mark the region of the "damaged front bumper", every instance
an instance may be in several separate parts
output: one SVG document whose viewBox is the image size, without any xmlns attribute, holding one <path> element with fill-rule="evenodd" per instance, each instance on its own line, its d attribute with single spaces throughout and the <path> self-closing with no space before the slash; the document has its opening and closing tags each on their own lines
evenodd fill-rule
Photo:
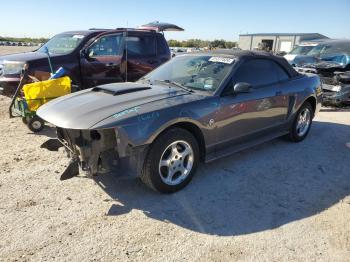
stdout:
<svg viewBox="0 0 350 262">
<path fill-rule="evenodd" d="M 79 174 L 84 174 L 89 177 L 108 172 L 127 173 L 133 175 L 138 175 L 142 168 L 145 155 L 147 150 L 147 146 L 134 146 L 128 142 L 126 138 L 123 138 L 117 129 L 89 130 L 85 130 L 65 129 L 57 127 L 57 139 L 51 139 L 45 142 L 41 147 L 53 151 L 58 151 L 59 147 L 64 147 L 68 157 L 70 158 L 70 163 L 61 176 L 61 180 L 71 178 Z"/>
<path fill-rule="evenodd" d="M 323 94 L 323 104 L 326 105 L 341 105 L 345 103 L 350 103 L 350 83 L 343 83 L 333 78 L 331 78 L 321 77 L 323 84 L 322 83 Z"/>
<path fill-rule="evenodd" d="M 346 103 L 350 103 L 350 86 L 348 86 L 345 90 L 345 88 L 340 91 L 334 91 L 327 89 L 324 88 L 323 91 L 323 104 L 328 105 L 326 104 L 335 105 L 341 105 Z"/>
<path fill-rule="evenodd" d="M 344 71 L 344 69 L 336 67 L 337 68 L 332 67 L 326 68 L 309 67 L 295 67 L 296 70 L 301 73 L 311 73 L 318 74 L 322 82 L 322 92 L 323 90 L 322 99 L 322 104 L 325 105 L 336 105 L 336 106 L 350 103 L 350 71 Z M 336 71 L 341 70 L 343 71 Z"/>
</svg>

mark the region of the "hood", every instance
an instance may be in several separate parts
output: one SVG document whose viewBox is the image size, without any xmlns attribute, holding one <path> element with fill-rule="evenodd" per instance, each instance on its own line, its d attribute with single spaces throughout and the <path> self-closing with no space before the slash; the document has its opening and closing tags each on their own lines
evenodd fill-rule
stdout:
<svg viewBox="0 0 350 262">
<path fill-rule="evenodd" d="M 303 66 L 313 64 L 320 60 L 313 56 L 303 55 L 298 55 L 294 57 L 293 61 L 288 61 L 292 64 L 298 66 Z"/>
<path fill-rule="evenodd" d="M 14 54 L 8 55 L 0 56 L 0 62 L 7 61 L 15 61 L 28 62 L 34 60 L 42 59 L 43 58 L 47 58 L 47 54 L 33 51 L 35 52 L 30 52 Z"/>
<path fill-rule="evenodd" d="M 319 62 L 314 64 L 311 66 L 317 69 L 333 69 L 340 68 L 343 66 L 339 64 L 339 63 L 331 61 L 321 61 Z"/>
<path fill-rule="evenodd" d="M 36 114 L 46 121 L 51 123 L 59 127 L 73 129 L 89 129 L 97 123 L 113 115 L 116 115 L 116 121 L 121 118 L 128 117 L 129 113 L 137 113 L 137 109 L 145 105 L 151 106 L 151 103 L 157 101 L 174 97 L 182 96 L 189 93 L 176 88 L 170 88 L 166 86 L 160 86 L 137 83 L 115 83 L 99 86 L 91 89 L 85 90 L 55 99 L 44 105 L 39 108 Z"/>
<path fill-rule="evenodd" d="M 332 55 L 329 55 L 318 58 L 308 56 L 304 56 L 301 60 L 306 60 L 302 63 L 298 64 L 304 67 L 309 67 L 324 70 L 340 69 L 344 69 L 346 67 L 350 64 L 350 56 L 347 54 L 336 54 Z"/>
</svg>

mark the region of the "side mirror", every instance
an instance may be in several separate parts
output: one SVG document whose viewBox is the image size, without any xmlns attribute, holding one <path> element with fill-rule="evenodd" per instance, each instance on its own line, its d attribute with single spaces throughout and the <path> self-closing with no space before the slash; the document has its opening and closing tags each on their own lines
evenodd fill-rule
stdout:
<svg viewBox="0 0 350 262">
<path fill-rule="evenodd" d="M 87 52 L 87 50 L 86 49 L 82 49 L 80 52 L 80 57 L 83 58 L 87 58 L 88 57 Z"/>
<path fill-rule="evenodd" d="M 251 84 L 244 82 L 238 82 L 240 83 L 236 83 L 233 87 L 233 93 L 249 93 L 251 90 Z"/>
<path fill-rule="evenodd" d="M 92 60 L 92 53 L 89 48 L 88 49 L 84 49 L 80 51 L 80 57 L 83 58 L 87 59 L 88 60 Z"/>
</svg>

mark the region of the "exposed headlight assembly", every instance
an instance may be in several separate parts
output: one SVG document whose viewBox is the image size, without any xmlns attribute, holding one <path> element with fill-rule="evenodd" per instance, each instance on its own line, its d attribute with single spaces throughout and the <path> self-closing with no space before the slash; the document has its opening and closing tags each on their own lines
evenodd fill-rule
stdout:
<svg viewBox="0 0 350 262">
<path fill-rule="evenodd" d="M 341 90 L 341 86 L 339 85 L 335 86 L 334 85 L 331 89 L 331 91 L 338 92 L 342 91 Z"/>
<path fill-rule="evenodd" d="M 26 63 L 25 62 L 9 61 L 4 61 L 3 67 L 2 69 L 3 75 L 13 75 L 20 74 Z"/>
<path fill-rule="evenodd" d="M 342 87 L 339 85 L 335 85 L 323 84 L 322 86 L 324 90 L 333 91 L 333 92 L 337 92 L 341 91 Z"/>
</svg>

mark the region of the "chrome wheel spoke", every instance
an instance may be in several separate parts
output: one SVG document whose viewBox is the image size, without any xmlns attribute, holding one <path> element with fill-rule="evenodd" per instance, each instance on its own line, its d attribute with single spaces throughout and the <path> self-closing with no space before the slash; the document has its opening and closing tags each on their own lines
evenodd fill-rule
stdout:
<svg viewBox="0 0 350 262">
<path fill-rule="evenodd" d="M 165 180 L 166 181 L 169 183 L 173 182 L 172 181 L 173 176 L 175 173 L 172 168 L 168 168 L 168 172 L 166 177 Z"/>
<path fill-rule="evenodd" d="M 169 167 L 170 161 L 168 160 L 161 160 L 160 163 L 160 167 L 165 167 L 163 166 L 168 167 Z"/>
<path fill-rule="evenodd" d="M 184 148 L 186 149 L 182 152 L 181 151 L 181 156 L 184 158 L 190 154 L 192 154 L 192 149 L 188 148 Z"/>
<path fill-rule="evenodd" d="M 173 144 L 171 147 L 171 153 L 172 151 L 171 156 L 173 157 L 179 153 L 177 148 L 177 144 Z"/>
</svg>

